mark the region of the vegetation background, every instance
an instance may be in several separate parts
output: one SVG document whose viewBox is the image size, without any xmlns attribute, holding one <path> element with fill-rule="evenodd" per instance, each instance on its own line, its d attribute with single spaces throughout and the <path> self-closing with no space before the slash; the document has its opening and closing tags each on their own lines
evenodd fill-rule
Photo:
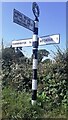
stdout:
<svg viewBox="0 0 68 120">
<path fill-rule="evenodd" d="M 53 53 L 54 55 L 53 61 L 49 59 L 47 59 L 42 62 L 42 60 L 44 56 L 48 56 L 49 52 L 46 50 L 39 50 L 38 53 L 38 66 L 37 79 L 38 83 L 37 96 L 37 104 L 34 106 L 31 105 L 31 99 L 32 89 L 31 91 L 32 85 L 32 56 L 28 60 L 28 58 L 24 56 L 24 54 L 17 49 L 17 50 L 16 54 L 14 50 L 12 47 L 7 48 L 3 48 L 2 53 L 2 70 L 0 74 L 2 74 L 2 114 L 2 120 L 13 120 L 26 119 L 39 118 L 57 118 L 56 120 L 59 118 L 64 119 L 68 118 L 67 117 L 68 104 L 67 103 L 67 73 L 68 69 L 67 65 L 68 57 L 68 50 L 64 51 L 62 51 L 57 45 L 56 50 L 57 48 L 57 53 Z"/>
</svg>

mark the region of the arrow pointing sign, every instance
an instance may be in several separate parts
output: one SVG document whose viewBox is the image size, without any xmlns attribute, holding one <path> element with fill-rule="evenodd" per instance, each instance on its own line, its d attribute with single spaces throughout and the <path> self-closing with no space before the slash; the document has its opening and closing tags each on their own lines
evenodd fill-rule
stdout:
<svg viewBox="0 0 68 120">
<path fill-rule="evenodd" d="M 58 44 L 60 41 L 60 35 L 58 34 L 54 35 L 56 34 L 52 35 L 48 36 L 50 35 L 46 36 L 44 36 L 39 38 L 39 45 L 45 45 L 54 44 Z M 25 39 L 12 41 L 12 47 L 25 47 L 32 46 L 32 39 L 30 37 L 29 39 Z"/>
<path fill-rule="evenodd" d="M 25 47 L 32 46 L 32 39 L 21 39 L 23 40 L 18 40 L 12 41 L 12 47 Z"/>
<path fill-rule="evenodd" d="M 56 34 L 52 35 L 48 36 L 50 35 L 46 36 L 44 36 L 39 38 L 39 45 L 45 45 L 54 44 L 58 44 L 60 41 L 60 35 L 59 34 Z"/>
<path fill-rule="evenodd" d="M 34 21 L 20 12 L 18 10 L 14 9 L 13 12 L 13 22 L 14 22 L 32 31 L 34 31 Z"/>
</svg>

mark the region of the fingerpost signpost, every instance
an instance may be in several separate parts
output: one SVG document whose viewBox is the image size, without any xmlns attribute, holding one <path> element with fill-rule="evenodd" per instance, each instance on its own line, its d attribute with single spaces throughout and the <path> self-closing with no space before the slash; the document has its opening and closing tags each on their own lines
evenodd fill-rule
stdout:
<svg viewBox="0 0 68 120">
<path fill-rule="evenodd" d="M 38 45 L 43 45 L 56 44 L 60 42 L 60 36 L 59 34 L 55 34 L 46 36 L 38 37 L 38 25 L 39 21 L 38 17 L 39 19 L 39 15 L 40 13 L 39 8 L 36 2 L 33 2 L 32 6 L 32 10 L 35 17 L 35 20 L 34 21 L 17 10 L 15 8 L 13 11 L 13 22 L 22 26 L 32 31 L 33 33 L 33 38 L 32 38 L 17 40 L 12 41 L 12 47 L 16 48 L 15 49 L 17 48 L 27 46 L 25 47 L 32 46 L 33 46 L 33 65 L 32 67 L 33 71 L 32 86 L 32 105 L 36 104 L 37 96 L 37 71 L 38 57 L 37 58 L 38 54 Z"/>
</svg>

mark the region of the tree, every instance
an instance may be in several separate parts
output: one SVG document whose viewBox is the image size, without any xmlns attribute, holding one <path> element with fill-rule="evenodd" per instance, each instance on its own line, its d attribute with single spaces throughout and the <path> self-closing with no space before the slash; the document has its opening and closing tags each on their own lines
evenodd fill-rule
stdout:
<svg viewBox="0 0 68 120">
<path fill-rule="evenodd" d="M 47 50 L 43 49 L 39 50 L 38 51 L 38 63 L 40 63 L 45 56 L 48 57 L 49 53 Z M 31 57 L 31 63 L 33 59 L 33 53 Z"/>
</svg>

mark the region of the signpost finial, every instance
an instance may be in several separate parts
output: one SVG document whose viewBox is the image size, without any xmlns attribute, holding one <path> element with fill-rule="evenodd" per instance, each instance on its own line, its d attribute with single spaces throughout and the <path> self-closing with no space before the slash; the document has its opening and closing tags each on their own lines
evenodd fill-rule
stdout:
<svg viewBox="0 0 68 120">
<path fill-rule="evenodd" d="M 32 10 L 35 17 L 38 19 L 40 13 L 39 8 L 39 7 L 36 2 L 33 2 L 32 6 Z"/>
</svg>

